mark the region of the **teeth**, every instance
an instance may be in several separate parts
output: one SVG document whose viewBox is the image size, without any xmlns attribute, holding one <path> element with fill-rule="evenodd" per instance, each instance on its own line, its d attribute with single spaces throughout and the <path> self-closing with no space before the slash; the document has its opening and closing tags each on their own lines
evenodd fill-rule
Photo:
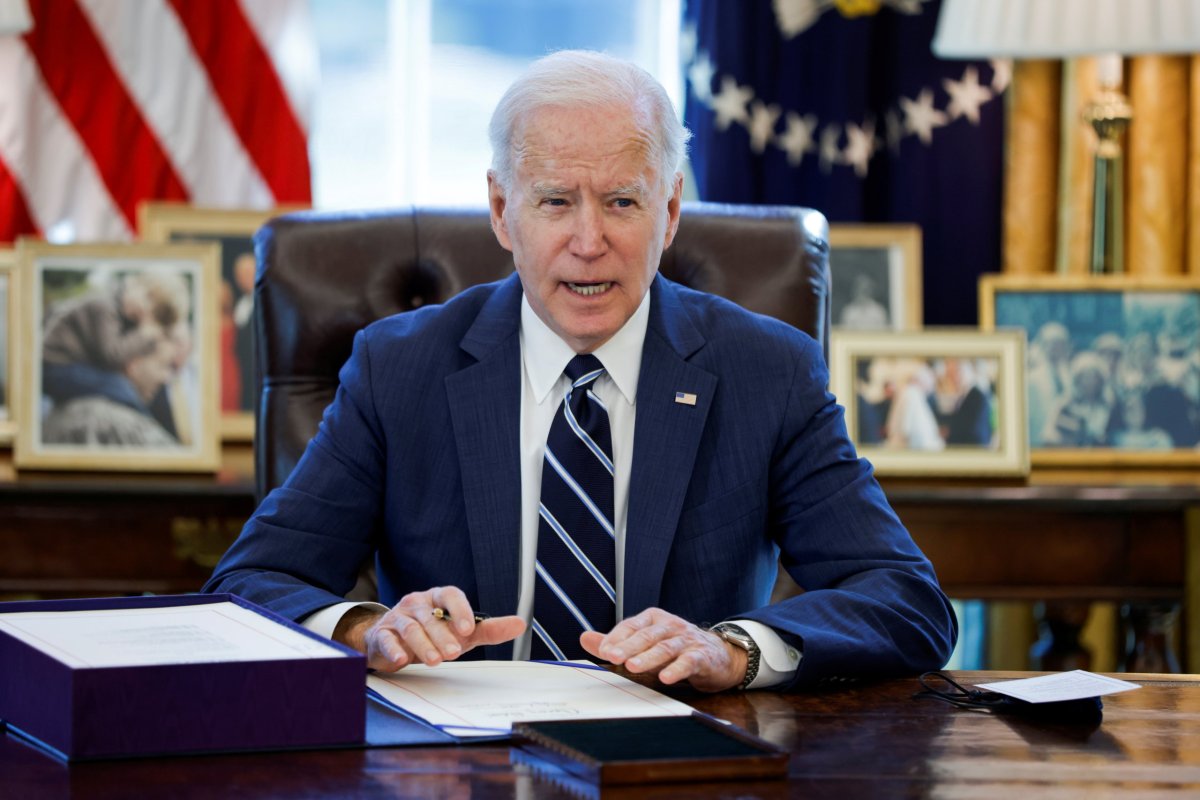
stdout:
<svg viewBox="0 0 1200 800">
<path fill-rule="evenodd" d="M 593 284 L 586 284 L 568 283 L 568 286 L 575 292 L 585 296 L 592 296 L 604 292 L 611 286 L 611 282 Z"/>
</svg>

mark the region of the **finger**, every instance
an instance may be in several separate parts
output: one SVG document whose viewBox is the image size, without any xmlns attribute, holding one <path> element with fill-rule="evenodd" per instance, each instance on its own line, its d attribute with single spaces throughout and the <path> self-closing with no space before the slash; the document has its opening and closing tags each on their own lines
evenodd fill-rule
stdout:
<svg viewBox="0 0 1200 800">
<path fill-rule="evenodd" d="M 603 634 L 593 631 L 585 631 L 580 636 L 579 640 L 582 647 L 590 654 L 601 660 L 607 660 L 605 656 L 601 655 L 601 647 L 606 638 Z"/>
<path fill-rule="evenodd" d="M 434 617 L 434 607 L 443 608 L 442 603 L 460 607 L 463 603 L 469 608 L 461 591 L 453 587 L 436 587 L 429 590 L 407 594 L 393 610 L 395 617 L 393 625 L 399 632 L 406 645 L 412 649 L 424 663 L 431 665 L 444 660 L 456 658 L 463 652 L 463 641 L 452 626 L 453 612 L 450 622 Z M 420 631 L 413 627 L 409 620 L 416 623 Z M 430 647 L 437 651 L 431 653 Z"/>
<path fill-rule="evenodd" d="M 524 632 L 526 624 L 520 616 L 504 616 L 487 619 L 475 624 L 473 634 L 467 641 L 468 649 L 475 646 L 499 644 L 513 640 Z"/>
<path fill-rule="evenodd" d="M 685 651 L 689 642 L 683 636 L 673 636 L 657 642 L 646 650 L 635 653 L 626 659 L 625 666 L 632 672 L 638 673 L 658 671 L 674 661 Z"/>
<path fill-rule="evenodd" d="M 624 663 L 629 659 L 649 651 L 661 642 L 685 633 L 688 624 L 676 618 L 650 624 L 632 633 L 621 641 L 611 642 L 606 646 L 602 646 L 602 652 L 606 652 L 614 663 Z"/>
<path fill-rule="evenodd" d="M 441 650 L 431 639 L 423 623 L 411 615 L 413 609 L 402 609 L 398 607 L 390 612 L 381 623 L 394 631 L 403 644 L 417 659 L 430 666 L 440 663 L 444 659 Z M 426 608 L 423 617 L 429 622 L 441 622 L 434 619 L 430 608 Z M 462 650 L 455 640 L 456 655 Z M 442 633 L 449 636 L 453 641 L 453 636 L 443 629 Z"/>
<path fill-rule="evenodd" d="M 458 587 L 452 586 L 434 588 L 430 591 L 431 599 L 433 606 L 442 608 L 449 613 L 450 620 L 439 620 L 441 624 L 451 626 L 460 637 L 469 637 L 475 629 L 474 612 L 465 594 Z"/>
<path fill-rule="evenodd" d="M 651 609 L 626 619 L 617 624 L 608 634 L 604 635 L 598 647 L 597 655 L 615 664 L 621 664 L 625 657 L 636 650 L 625 647 L 627 641 L 641 632 L 645 628 L 654 624 L 655 615 L 650 613 L 656 609 Z"/>
<path fill-rule="evenodd" d="M 366 634 L 364 638 L 367 658 L 367 668 L 387 672 L 394 672 L 409 664 L 412 659 L 411 653 L 405 648 L 394 631 L 385 627 L 373 626 Z"/>
<path fill-rule="evenodd" d="M 695 678 L 703 678 L 711 669 L 711 655 L 700 648 L 687 648 L 658 673 L 658 678 L 661 683 L 668 685 Z"/>
</svg>

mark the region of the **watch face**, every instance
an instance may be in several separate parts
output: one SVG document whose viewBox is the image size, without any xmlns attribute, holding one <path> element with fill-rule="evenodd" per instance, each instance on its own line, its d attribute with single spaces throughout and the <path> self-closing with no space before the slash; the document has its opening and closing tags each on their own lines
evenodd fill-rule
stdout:
<svg viewBox="0 0 1200 800">
<path fill-rule="evenodd" d="M 715 629 L 721 637 L 742 648 L 749 650 L 753 645 L 753 640 L 745 632 L 738 628 L 726 625 Z"/>
</svg>

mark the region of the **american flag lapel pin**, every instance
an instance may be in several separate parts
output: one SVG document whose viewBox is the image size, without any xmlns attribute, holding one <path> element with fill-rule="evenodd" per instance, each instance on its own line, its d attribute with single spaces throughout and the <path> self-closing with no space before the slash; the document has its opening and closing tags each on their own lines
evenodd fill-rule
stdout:
<svg viewBox="0 0 1200 800">
<path fill-rule="evenodd" d="M 675 402 L 682 405 L 695 406 L 697 402 L 697 395 L 685 392 L 675 392 Z"/>
</svg>

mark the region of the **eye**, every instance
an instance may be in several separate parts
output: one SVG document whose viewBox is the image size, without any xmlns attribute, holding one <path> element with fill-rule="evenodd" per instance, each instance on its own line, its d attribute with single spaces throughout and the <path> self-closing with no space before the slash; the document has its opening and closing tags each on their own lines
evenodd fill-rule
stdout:
<svg viewBox="0 0 1200 800">
<path fill-rule="evenodd" d="M 566 206 L 566 201 L 562 198 L 547 198 L 542 202 L 546 205 L 554 207 L 562 207 Z"/>
<path fill-rule="evenodd" d="M 630 198 L 618 198 L 614 200 L 614 205 L 619 208 L 632 208 L 635 204 L 634 200 Z"/>
</svg>

